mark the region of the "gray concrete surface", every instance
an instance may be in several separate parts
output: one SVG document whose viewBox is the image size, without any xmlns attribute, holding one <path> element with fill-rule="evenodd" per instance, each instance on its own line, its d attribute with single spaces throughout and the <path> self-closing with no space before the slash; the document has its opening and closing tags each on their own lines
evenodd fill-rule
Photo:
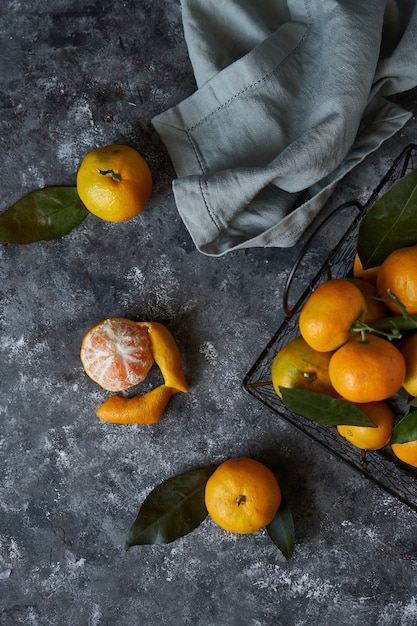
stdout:
<svg viewBox="0 0 417 626">
<path fill-rule="evenodd" d="M 134 145 L 147 159 L 154 175 L 155 191 L 145 212 L 124 224 L 108 224 L 91 216 L 68 236 L 52 242 L 0 247 L 0 416 L 0 625 L 5 626 L 183 626 L 304 626 L 327 625 L 406 626 L 417 623 L 417 514 L 243 393 L 242 379 L 282 319 L 282 287 L 297 249 L 238 252 L 217 260 L 197 253 L 177 213 L 170 186 L 174 173 L 166 152 L 150 122 L 152 117 L 194 91 L 195 85 L 183 37 L 179 0 L 82 2 L 78 0 L 5 0 L 0 7 L 1 211 L 33 189 L 53 184 L 74 184 L 76 170 L 84 154 L 96 146 L 119 142 Z M 136 547 L 124 553 L 125 537 L 142 501 L 155 485 L 172 475 L 240 455 L 254 456 L 275 470 L 294 515 L 297 548 L 289 565 L 262 531 L 252 536 L 227 535 L 207 518 L 195 532 L 169 545 Z M 153 427 L 102 424 L 93 411 L 108 395 L 85 376 L 79 358 L 80 341 L 88 328 L 109 315 L 167 323 L 180 344 L 191 393 L 177 396 L 161 422 Z M 415 114 L 411 121 L 341 183 L 329 204 L 367 195 L 403 146 L 416 139 L 416 93 L 397 98 Z"/>
</svg>

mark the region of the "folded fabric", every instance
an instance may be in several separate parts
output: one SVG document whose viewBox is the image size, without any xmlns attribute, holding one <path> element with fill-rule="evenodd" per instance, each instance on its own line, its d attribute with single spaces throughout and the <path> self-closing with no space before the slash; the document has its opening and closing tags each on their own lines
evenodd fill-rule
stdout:
<svg viewBox="0 0 417 626">
<path fill-rule="evenodd" d="M 187 99 L 152 120 L 170 154 L 177 176 L 172 185 L 178 210 L 197 248 L 207 255 L 220 256 L 231 250 L 252 247 L 287 247 L 295 244 L 329 197 L 338 181 L 350 170 L 405 124 L 412 115 L 384 98 L 417 86 L 417 3 L 412 0 L 237 0 L 182 0 L 184 34 L 198 89 Z"/>
</svg>

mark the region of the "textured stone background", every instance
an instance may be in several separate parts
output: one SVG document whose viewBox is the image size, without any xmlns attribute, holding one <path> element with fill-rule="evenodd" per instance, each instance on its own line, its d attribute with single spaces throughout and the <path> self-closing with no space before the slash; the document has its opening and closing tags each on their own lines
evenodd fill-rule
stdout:
<svg viewBox="0 0 417 626">
<path fill-rule="evenodd" d="M 124 224 L 108 224 L 91 216 L 78 228 L 61 240 L 24 246 L 0 246 L 0 625 L 143 626 L 257 626 L 335 624 L 386 626 L 417 622 L 417 565 L 416 512 L 387 494 L 246 395 L 241 388 L 243 377 L 277 328 L 282 315 L 282 287 L 297 249 L 238 252 L 216 260 L 197 253 L 177 212 L 170 187 L 174 173 L 167 154 L 149 120 L 193 92 L 195 85 L 183 36 L 179 0 L 128 0 L 120 3 L 73 0 L 4 0 L 0 8 L 0 119 L 2 176 L 0 206 L 2 211 L 29 191 L 52 184 L 73 185 L 80 160 L 93 147 L 116 142 L 132 144 L 148 159 L 156 187 L 146 212 Z M 275 470 L 294 515 L 297 549 L 289 565 L 263 531 L 249 537 L 226 534 L 207 518 L 195 532 L 169 545 L 136 547 L 124 553 L 125 537 L 142 501 L 155 485 L 172 475 L 240 455 L 254 456 Z M 88 328 L 109 315 L 165 322 L 178 340 L 191 388 L 189 395 L 177 395 L 159 425 L 120 427 L 99 422 L 93 412 L 108 395 L 84 375 L 79 358 L 80 341 Z M 342 182 L 329 204 L 367 196 L 401 148 L 416 138 L 416 93 L 399 98 L 415 117 Z M 317 263 L 324 252 L 321 247 L 314 258 Z"/>
</svg>

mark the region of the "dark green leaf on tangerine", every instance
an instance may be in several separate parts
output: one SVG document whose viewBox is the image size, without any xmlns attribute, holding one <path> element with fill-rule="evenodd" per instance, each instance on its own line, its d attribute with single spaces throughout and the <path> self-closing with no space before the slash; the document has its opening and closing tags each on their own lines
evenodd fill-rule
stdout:
<svg viewBox="0 0 417 626">
<path fill-rule="evenodd" d="M 340 425 L 363 426 L 376 427 L 365 413 L 352 403 L 345 400 L 333 398 L 327 395 L 300 389 L 280 387 L 284 404 L 293 412 L 319 424 L 334 426 Z"/>
<path fill-rule="evenodd" d="M 390 443 L 403 443 L 417 440 L 417 411 L 412 411 L 405 416 L 397 423 L 392 432 Z"/>
<path fill-rule="evenodd" d="M 358 237 L 358 253 L 364 268 L 378 267 L 393 250 L 417 243 L 417 168 L 400 179 L 382 196 L 376 202 L 368 211 L 361 221 Z"/>
<path fill-rule="evenodd" d="M 273 542 L 280 550 L 288 562 L 291 560 L 294 551 L 295 543 L 295 535 L 293 518 L 289 507 L 284 497 L 283 497 L 279 508 L 274 518 L 266 527 L 269 536 Z"/>
<path fill-rule="evenodd" d="M 217 466 L 213 466 L 187 472 L 168 479 L 153 489 L 144 501 L 132 526 L 129 531 L 126 543 L 126 550 L 135 545 L 158 544 L 164 544 L 169 543 L 189 533 L 196 528 L 207 516 L 204 494 L 207 481 Z"/>
</svg>

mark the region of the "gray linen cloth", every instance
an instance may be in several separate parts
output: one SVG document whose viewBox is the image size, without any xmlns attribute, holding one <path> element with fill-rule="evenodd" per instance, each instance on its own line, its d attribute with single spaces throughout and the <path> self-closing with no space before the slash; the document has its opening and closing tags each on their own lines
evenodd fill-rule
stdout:
<svg viewBox="0 0 417 626">
<path fill-rule="evenodd" d="M 236 249 L 251 247 L 287 247 L 295 244 L 329 197 L 337 181 L 407 122 L 411 114 L 383 98 L 417 86 L 417 0 L 206 0 L 182 0 L 183 29 L 197 85 L 196 93 L 151 120 L 169 151 L 177 176 L 172 185 L 177 208 L 198 250 L 207 255 L 219 256 Z"/>
</svg>

